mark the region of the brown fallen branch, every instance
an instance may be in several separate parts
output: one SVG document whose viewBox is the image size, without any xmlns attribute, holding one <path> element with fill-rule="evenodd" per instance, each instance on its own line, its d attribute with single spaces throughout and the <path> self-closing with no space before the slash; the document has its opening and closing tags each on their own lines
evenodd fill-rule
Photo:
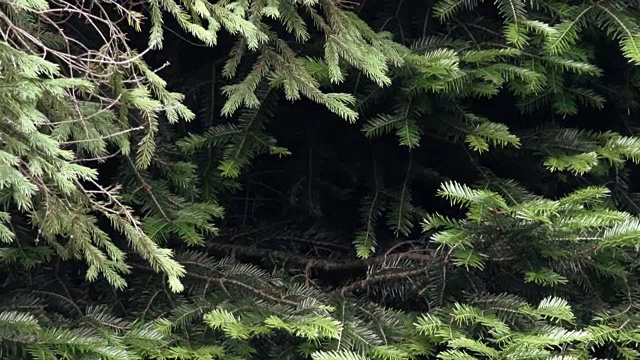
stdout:
<svg viewBox="0 0 640 360">
<path fill-rule="evenodd" d="M 186 272 L 185 276 L 215 284 L 218 283 L 226 291 L 223 284 L 231 284 L 243 288 L 252 292 L 258 296 L 276 302 L 292 306 L 298 306 L 298 302 L 272 295 L 260 289 L 238 280 L 227 277 L 215 277 L 193 272 Z M 150 272 L 156 273 L 158 272 L 148 266 L 133 263 L 132 267 Z"/>
<path fill-rule="evenodd" d="M 375 283 L 385 282 L 397 279 L 403 279 L 407 278 L 411 276 L 419 275 L 423 275 L 428 272 L 429 268 L 425 267 L 426 268 L 414 269 L 395 273 L 376 275 L 372 276 L 339 288 L 338 290 L 342 295 L 352 292 L 369 286 Z"/>
<path fill-rule="evenodd" d="M 359 1 L 347 0 L 337 0 L 336 2 L 340 8 L 347 10 L 352 10 L 360 6 L 360 2 Z"/>
<path fill-rule="evenodd" d="M 406 252 L 387 254 L 373 257 L 366 259 L 326 259 L 300 256 L 300 254 L 291 253 L 284 251 L 257 248 L 248 246 L 210 242 L 207 244 L 209 249 L 215 249 L 234 254 L 241 254 L 247 256 L 270 258 L 274 258 L 303 266 L 307 269 L 316 269 L 328 271 L 364 268 L 374 265 L 396 260 L 408 260 L 425 263 L 429 263 L 433 261 L 433 256 L 425 254 L 410 252 Z"/>
</svg>

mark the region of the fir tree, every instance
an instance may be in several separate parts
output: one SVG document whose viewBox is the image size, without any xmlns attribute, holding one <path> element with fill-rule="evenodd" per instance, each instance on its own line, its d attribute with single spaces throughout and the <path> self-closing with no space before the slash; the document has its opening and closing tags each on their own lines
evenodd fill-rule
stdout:
<svg viewBox="0 0 640 360">
<path fill-rule="evenodd" d="M 640 142 L 634 126 L 640 54 L 637 50 L 639 8 L 632 2 L 481 1 L 394 2 L 352 4 L 327 0 L 94 2 L 84 5 L 66 1 L 23 0 L 0 3 L 0 113 L 3 205 L 0 214 L 0 273 L 5 278 L 0 295 L 0 357 L 10 359 L 200 359 L 229 358 L 346 360 L 373 359 L 573 359 L 638 357 L 637 274 L 638 202 L 633 183 L 634 164 L 640 162 Z M 195 43 L 214 50 L 216 58 L 203 64 L 204 72 L 166 74 L 155 57 L 161 54 L 177 62 L 189 56 L 171 46 Z"/>
</svg>

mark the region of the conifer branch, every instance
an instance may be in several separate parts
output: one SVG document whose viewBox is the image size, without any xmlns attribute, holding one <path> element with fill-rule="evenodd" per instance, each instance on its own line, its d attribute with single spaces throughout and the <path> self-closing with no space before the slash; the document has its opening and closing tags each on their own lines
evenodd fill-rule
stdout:
<svg viewBox="0 0 640 360">
<path fill-rule="evenodd" d="M 287 263 L 294 263 L 306 267 L 330 271 L 335 270 L 341 270 L 363 268 L 374 265 L 399 260 L 409 260 L 421 263 L 428 263 L 434 260 L 432 256 L 415 252 L 387 253 L 381 255 L 358 260 L 348 260 L 342 261 L 308 257 L 301 257 L 299 254 L 267 249 L 238 245 L 209 242 L 207 244 L 210 249 L 221 249 L 234 254 L 239 254 L 249 256 L 276 258 Z"/>
</svg>

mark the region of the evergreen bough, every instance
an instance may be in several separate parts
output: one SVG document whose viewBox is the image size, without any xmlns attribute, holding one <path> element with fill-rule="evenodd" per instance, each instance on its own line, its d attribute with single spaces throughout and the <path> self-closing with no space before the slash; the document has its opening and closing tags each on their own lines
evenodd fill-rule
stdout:
<svg viewBox="0 0 640 360">
<path fill-rule="evenodd" d="M 636 108 L 639 8 L 632 2 L 497 1 L 493 7 L 480 1 L 439 1 L 429 10 L 441 23 L 405 33 L 400 8 L 391 1 L 377 14 L 397 21 L 396 31 L 373 31 L 376 20 L 344 8 L 344 1 L 151 1 L 141 3 L 98 1 L 86 6 L 66 1 L 22 0 L 0 3 L 0 110 L 1 142 L 0 273 L 6 278 L 0 298 L 0 357 L 10 359 L 189 359 L 304 358 L 331 360 L 434 358 L 445 359 L 543 359 L 638 358 L 637 251 L 640 232 L 636 196 L 630 189 L 630 164 L 640 162 L 640 143 L 632 128 L 602 131 L 563 126 L 561 119 L 613 106 L 617 119 Z M 394 133 L 407 160 L 389 187 L 374 162 L 372 184 L 355 188 L 360 205 L 359 228 L 347 241 L 323 228 L 301 234 L 283 226 L 270 235 L 277 240 L 296 236 L 312 244 L 312 250 L 274 249 L 261 229 L 235 242 L 220 241 L 221 228 L 240 233 L 248 227 L 221 220 L 235 207 L 222 201 L 242 187 L 249 167 L 268 161 L 258 155 L 296 156 L 295 151 L 280 145 L 268 125 L 287 106 L 278 97 L 314 104 L 355 126 L 374 144 L 385 134 Z M 216 47 L 223 33 L 234 38 L 221 72 L 225 80 L 212 84 L 226 97 L 218 115 L 189 111 L 186 100 L 144 59 L 163 47 L 167 18 L 205 46 Z M 428 171 L 418 153 L 428 138 L 462 146 L 479 181 L 468 185 Z M 629 63 L 628 98 L 602 92 L 604 70 L 591 43 L 615 43 Z M 529 165 L 535 174 L 565 187 L 552 192 L 530 179 L 509 180 L 496 175 L 500 166 L 480 164 L 485 155 Z M 446 215 L 430 211 L 414 194 L 415 184 L 427 174 L 442 184 L 437 194 L 451 204 Z M 479 102 L 507 95 L 532 127 L 486 115 Z M 221 252 L 270 259 L 272 270 L 234 258 L 216 256 Z M 138 39 L 144 25 L 149 33 L 145 49 L 136 49 L 129 37 Z M 351 273 L 325 282 L 318 278 L 321 271 Z M 309 207 L 319 212 L 312 197 L 312 173 L 308 171 Z M 422 240 L 412 240 L 419 219 L 423 219 Z M 184 123 L 206 124 L 212 116 L 216 122 L 201 131 Z M 327 256 L 324 251 L 346 245 L 349 250 Z M 473 18 L 473 10 L 490 14 Z"/>
</svg>

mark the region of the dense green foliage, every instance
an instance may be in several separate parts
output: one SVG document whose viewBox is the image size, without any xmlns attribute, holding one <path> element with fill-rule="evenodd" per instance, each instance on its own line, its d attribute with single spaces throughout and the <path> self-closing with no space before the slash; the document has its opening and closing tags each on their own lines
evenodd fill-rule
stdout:
<svg viewBox="0 0 640 360">
<path fill-rule="evenodd" d="M 0 0 L 0 359 L 248 359 L 379 360 L 422 359 L 640 359 L 640 191 L 635 184 L 640 157 L 640 127 L 635 115 L 640 103 L 640 3 L 635 1 L 473 0 L 364 0 L 359 3 L 329 0 L 150 0 L 140 1 Z"/>
</svg>

